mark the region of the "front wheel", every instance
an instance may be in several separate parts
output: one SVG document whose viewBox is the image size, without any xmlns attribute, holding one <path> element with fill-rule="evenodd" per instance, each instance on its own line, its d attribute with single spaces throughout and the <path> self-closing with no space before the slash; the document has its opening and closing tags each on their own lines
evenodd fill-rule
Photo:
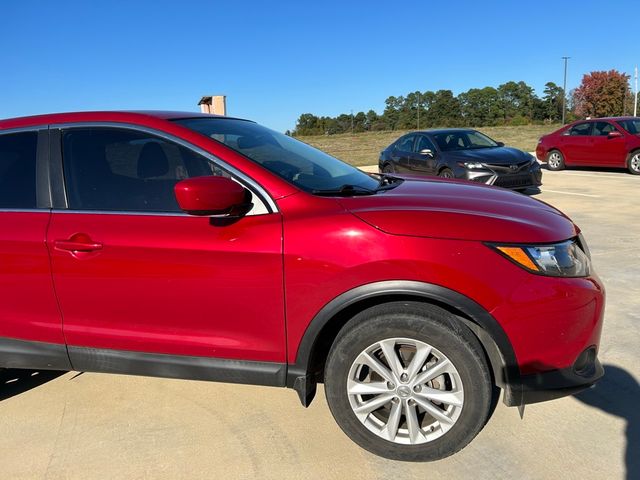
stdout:
<svg viewBox="0 0 640 480">
<path fill-rule="evenodd" d="M 627 161 L 627 165 L 628 169 L 631 174 L 640 175 L 640 151 L 634 151 L 629 154 Z"/>
<path fill-rule="evenodd" d="M 387 163 L 383 166 L 382 171 L 382 173 L 387 174 L 391 174 L 395 173 L 395 170 L 392 164 Z"/>
<path fill-rule="evenodd" d="M 565 165 L 564 158 L 561 152 L 557 150 L 553 150 L 548 153 L 547 158 L 547 168 L 552 171 L 558 171 L 564 169 Z"/>
<path fill-rule="evenodd" d="M 490 414 L 493 394 L 488 365 L 478 341 L 468 329 L 459 323 L 456 317 L 439 307 L 412 302 L 393 302 L 362 311 L 340 332 L 331 349 L 325 369 L 325 392 L 330 409 L 339 426 L 355 442 L 370 452 L 391 459 L 407 461 L 429 461 L 444 458 L 458 451 L 468 444 L 484 426 Z"/>
<path fill-rule="evenodd" d="M 454 178 L 454 174 L 452 170 L 448 168 L 444 168 L 439 172 L 438 176 L 442 177 L 440 178 L 445 178 L 450 179 Z"/>
</svg>

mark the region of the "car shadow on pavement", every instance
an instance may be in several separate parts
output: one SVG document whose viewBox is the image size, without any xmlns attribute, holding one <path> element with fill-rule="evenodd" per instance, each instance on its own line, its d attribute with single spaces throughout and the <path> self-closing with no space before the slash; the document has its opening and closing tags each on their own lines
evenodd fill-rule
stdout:
<svg viewBox="0 0 640 480">
<path fill-rule="evenodd" d="M 533 196 L 538 195 L 542 193 L 542 191 L 540 187 L 530 187 L 524 190 L 518 192 L 520 193 L 529 196 Z"/>
<path fill-rule="evenodd" d="M 605 412 L 626 420 L 626 452 L 625 456 L 627 479 L 640 480 L 640 420 L 640 386 L 633 376 L 624 369 L 611 365 L 604 365 L 605 375 L 594 387 L 574 395 L 574 397 L 588 405 L 599 408 Z"/>
<path fill-rule="evenodd" d="M 597 167 L 577 166 L 573 166 L 565 167 L 565 171 L 588 172 L 592 172 L 596 173 L 600 172 L 611 173 L 618 173 L 622 175 L 628 175 L 629 177 L 633 176 L 629 174 L 628 170 L 623 167 L 613 168 L 615 167 Z M 541 169 L 545 170 L 549 170 L 549 169 L 546 163 L 540 165 Z"/>
<path fill-rule="evenodd" d="M 68 372 L 60 371 L 37 370 L 17 369 L 0 369 L 0 401 L 2 401 L 30 390 L 50 381 Z"/>
</svg>

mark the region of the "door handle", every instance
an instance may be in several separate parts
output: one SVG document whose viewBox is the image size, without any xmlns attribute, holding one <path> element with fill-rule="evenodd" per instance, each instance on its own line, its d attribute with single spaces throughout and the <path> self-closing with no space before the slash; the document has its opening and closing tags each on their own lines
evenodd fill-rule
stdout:
<svg viewBox="0 0 640 480">
<path fill-rule="evenodd" d="M 91 252 L 102 249 L 103 247 L 102 243 L 93 241 L 88 235 L 81 233 L 73 234 L 68 240 L 56 240 L 54 243 L 54 248 L 58 250 L 74 252 Z"/>
</svg>

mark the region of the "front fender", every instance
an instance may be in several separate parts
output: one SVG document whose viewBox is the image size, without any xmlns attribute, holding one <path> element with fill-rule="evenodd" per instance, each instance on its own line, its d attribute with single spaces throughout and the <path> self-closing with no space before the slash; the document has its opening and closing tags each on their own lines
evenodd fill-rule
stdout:
<svg viewBox="0 0 640 480">
<path fill-rule="evenodd" d="M 296 390 L 303 405 L 308 407 L 315 393 L 318 372 L 313 371 L 313 355 L 323 331 L 343 312 L 360 304 L 365 308 L 373 304 L 385 302 L 397 298 L 412 298 L 435 303 L 450 309 L 473 331 L 485 349 L 492 367 L 496 383 L 505 389 L 504 401 L 508 405 L 520 405 L 522 398 L 520 371 L 513 348 L 505 332 L 495 318 L 476 302 L 462 294 L 442 286 L 422 282 L 405 280 L 375 282 L 354 288 L 341 294 L 329 302 L 317 313 L 309 324 L 299 345 L 295 364 L 289 365 L 287 373 L 287 386 Z"/>
</svg>

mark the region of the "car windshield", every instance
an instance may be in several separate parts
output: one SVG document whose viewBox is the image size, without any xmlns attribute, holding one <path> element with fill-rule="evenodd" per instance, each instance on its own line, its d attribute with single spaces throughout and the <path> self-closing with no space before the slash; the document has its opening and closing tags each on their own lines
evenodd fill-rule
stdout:
<svg viewBox="0 0 640 480">
<path fill-rule="evenodd" d="M 369 175 L 321 151 L 295 139 L 246 120 L 222 118 L 187 118 L 174 120 L 174 122 L 200 133 L 231 148 L 296 186 L 308 192 L 317 194 L 354 195 L 370 194 L 389 187 L 383 185 L 384 181 Z"/>
<path fill-rule="evenodd" d="M 629 119 L 627 120 L 619 120 L 617 123 L 626 131 L 631 134 L 640 134 L 640 119 Z"/>
<path fill-rule="evenodd" d="M 473 149 L 492 148 L 500 146 L 497 143 L 485 135 L 479 132 L 471 130 L 460 130 L 458 131 L 447 131 L 433 134 L 438 146 L 441 151 L 449 151 Z"/>
</svg>

